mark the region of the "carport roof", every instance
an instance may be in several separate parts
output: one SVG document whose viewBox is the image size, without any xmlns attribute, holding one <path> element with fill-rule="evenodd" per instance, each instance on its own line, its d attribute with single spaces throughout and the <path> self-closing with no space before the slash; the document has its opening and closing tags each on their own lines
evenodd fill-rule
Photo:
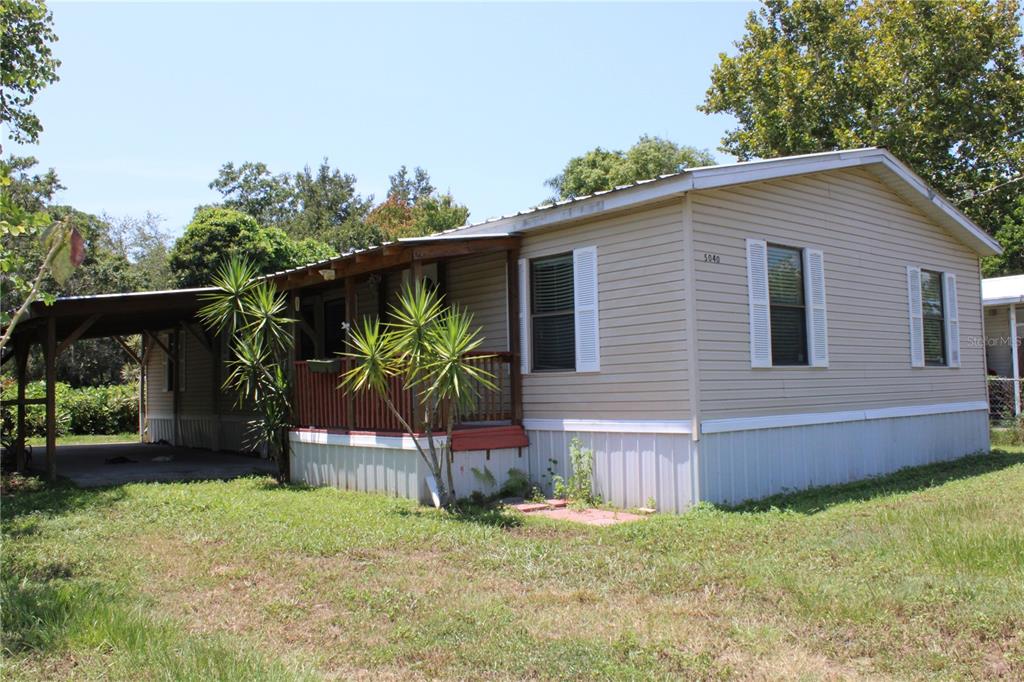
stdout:
<svg viewBox="0 0 1024 682">
<path fill-rule="evenodd" d="M 188 289 L 63 297 L 48 305 L 40 301 L 33 303 L 26 318 L 20 322 L 14 333 L 15 337 L 30 337 L 45 330 L 46 319 L 53 317 L 55 321 L 58 340 L 66 338 L 86 324 L 86 328 L 75 338 L 92 338 L 128 335 L 171 328 L 183 321 L 191 320 L 203 304 L 202 293 L 213 291 L 212 287 Z"/>
</svg>

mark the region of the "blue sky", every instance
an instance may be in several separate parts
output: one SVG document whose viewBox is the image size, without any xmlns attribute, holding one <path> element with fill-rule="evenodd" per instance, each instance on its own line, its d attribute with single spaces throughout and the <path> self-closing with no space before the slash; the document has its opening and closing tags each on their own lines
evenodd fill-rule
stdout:
<svg viewBox="0 0 1024 682">
<path fill-rule="evenodd" d="M 438 187 L 451 190 L 477 220 L 533 205 L 549 195 L 542 181 L 558 172 L 568 158 L 593 147 L 624 148 L 646 133 L 713 150 L 721 161 L 732 160 L 715 149 L 732 119 L 697 112 L 718 54 L 741 35 L 749 3 L 625 5 L 593 4 L 456 5 L 53 4 L 61 80 L 38 96 L 36 109 L 45 128 L 39 145 L 5 148 L 37 156 L 42 165 L 55 167 L 67 188 L 58 199 L 90 212 L 123 215 L 162 214 L 171 233 L 180 233 L 196 205 L 217 199 L 207 186 L 224 161 L 262 160 L 275 172 L 292 171 L 329 156 L 331 164 L 357 176 L 360 192 L 384 197 L 390 175 L 402 164 L 426 167 Z"/>
</svg>

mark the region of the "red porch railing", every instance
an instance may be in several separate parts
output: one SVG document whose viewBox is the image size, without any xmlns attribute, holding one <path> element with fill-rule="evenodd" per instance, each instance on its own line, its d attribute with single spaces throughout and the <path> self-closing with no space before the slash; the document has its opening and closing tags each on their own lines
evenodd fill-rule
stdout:
<svg viewBox="0 0 1024 682">
<path fill-rule="evenodd" d="M 342 374 L 351 367 L 351 359 L 342 359 L 339 372 L 314 372 L 306 361 L 295 361 L 294 414 L 296 426 L 370 431 L 401 432 L 403 428 L 400 421 L 388 408 L 384 400 L 373 391 L 354 392 L 340 388 Z M 468 357 L 469 361 L 488 372 L 493 389 L 480 385 L 476 387 L 478 395 L 473 409 L 458 418 L 458 423 L 511 421 L 514 414 L 511 365 L 512 355 L 506 352 L 476 352 Z M 406 387 L 402 379 L 395 377 L 390 380 L 389 393 L 403 418 L 410 424 L 415 424 L 414 412 L 415 404 L 413 391 Z M 445 420 L 442 414 L 434 428 L 442 428 Z"/>
</svg>

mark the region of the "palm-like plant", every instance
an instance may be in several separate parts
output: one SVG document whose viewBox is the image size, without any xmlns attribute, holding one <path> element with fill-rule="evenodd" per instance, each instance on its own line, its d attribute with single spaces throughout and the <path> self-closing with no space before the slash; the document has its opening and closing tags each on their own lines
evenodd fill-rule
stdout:
<svg viewBox="0 0 1024 682">
<path fill-rule="evenodd" d="M 285 482 L 288 478 L 288 447 L 287 432 L 290 416 L 290 379 L 285 367 L 293 340 L 289 327 L 294 321 L 285 316 L 286 304 L 285 295 L 277 290 L 273 283 L 257 279 L 257 271 L 246 258 L 233 257 L 220 266 L 212 283 L 218 289 L 202 296 L 208 302 L 198 313 L 205 328 L 226 338 L 229 346 L 228 374 L 222 387 L 236 393 L 238 407 L 255 405 L 260 417 L 249 424 L 248 438 L 250 447 L 266 446 L 269 454 L 278 464 L 278 481 Z"/>
<path fill-rule="evenodd" d="M 391 319 L 387 324 L 371 318 L 352 328 L 347 356 L 355 360 L 354 366 L 343 375 L 342 387 L 355 391 L 370 390 L 379 395 L 413 441 L 435 480 L 447 505 L 455 501 L 451 451 L 452 434 L 458 415 L 473 408 L 481 387 L 493 389 L 492 374 L 467 361 L 467 354 L 477 349 L 483 341 L 479 329 L 473 327 L 471 314 L 459 308 L 444 305 L 436 289 L 418 283 L 404 288 L 396 304 L 391 306 Z M 398 408 L 389 392 L 389 378 L 400 376 L 405 385 L 415 391 L 415 412 L 410 423 Z M 434 435 L 434 427 L 443 417 L 446 439 L 440 445 Z"/>
</svg>

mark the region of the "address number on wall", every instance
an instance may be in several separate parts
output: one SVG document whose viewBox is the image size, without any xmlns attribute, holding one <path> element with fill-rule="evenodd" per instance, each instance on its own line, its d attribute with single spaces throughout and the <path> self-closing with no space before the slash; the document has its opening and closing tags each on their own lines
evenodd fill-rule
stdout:
<svg viewBox="0 0 1024 682">
<path fill-rule="evenodd" d="M 711 253 L 703 253 L 703 262 L 707 263 L 718 264 L 722 261 L 719 254 Z"/>
</svg>

